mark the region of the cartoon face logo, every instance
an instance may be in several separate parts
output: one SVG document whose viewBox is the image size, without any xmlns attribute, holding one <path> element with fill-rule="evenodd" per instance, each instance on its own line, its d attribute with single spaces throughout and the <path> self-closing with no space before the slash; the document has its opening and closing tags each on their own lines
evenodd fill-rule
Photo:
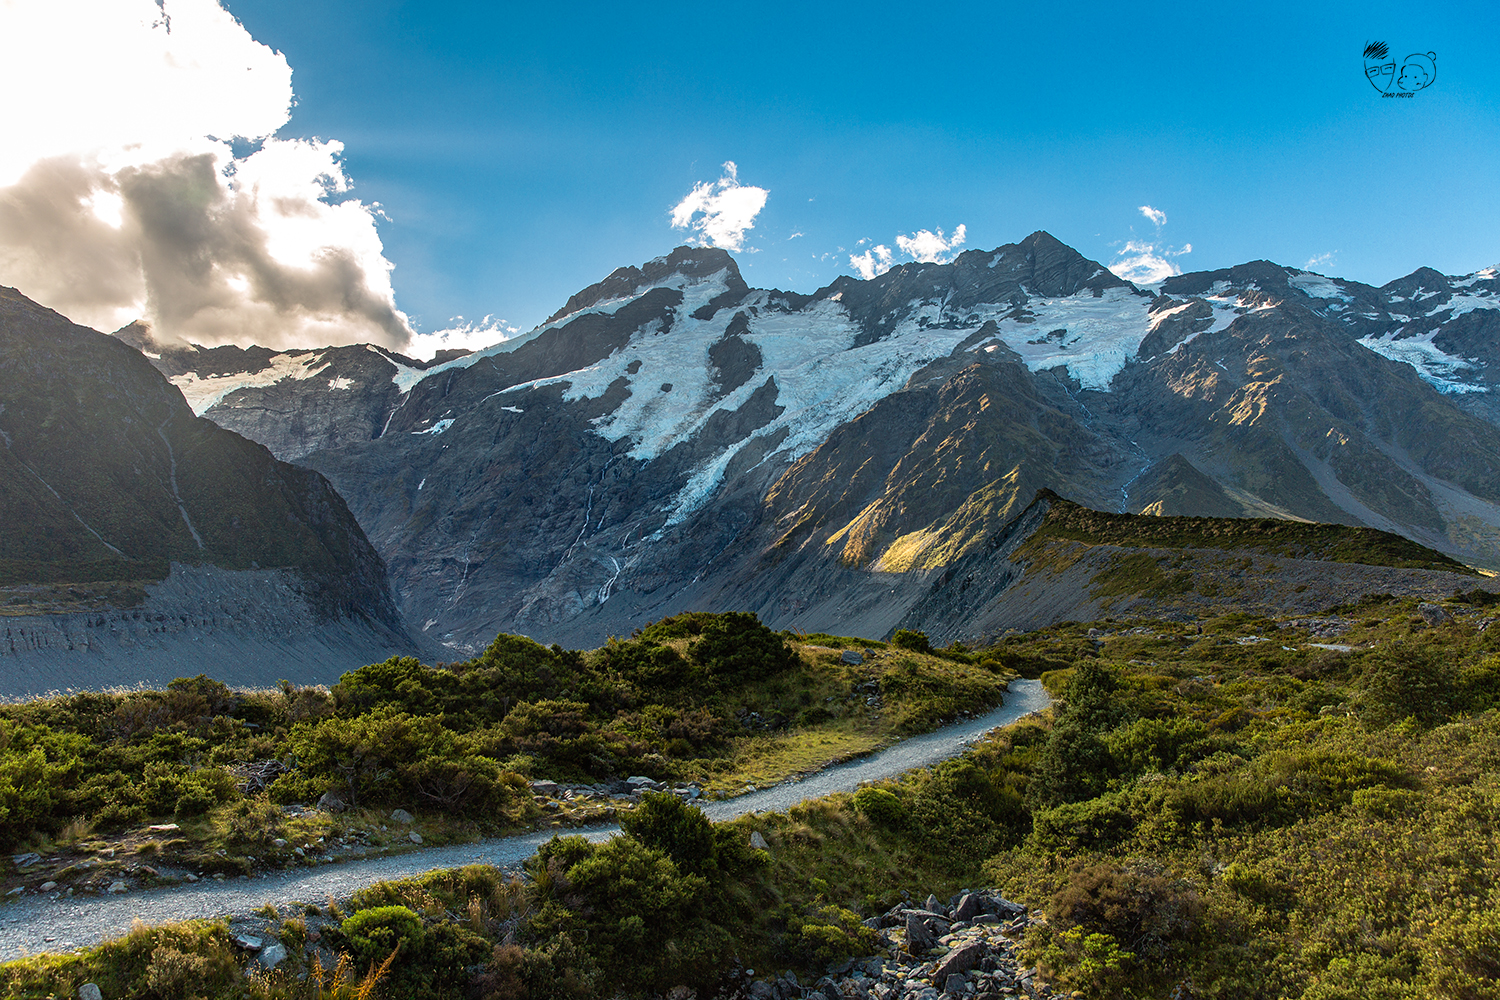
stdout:
<svg viewBox="0 0 1500 1000">
<path fill-rule="evenodd" d="M 1435 52 L 1410 54 L 1403 63 L 1396 85 L 1402 91 L 1414 93 L 1430 85 L 1436 79 Z"/>
<path fill-rule="evenodd" d="M 1377 90 L 1384 93 L 1389 91 L 1396 78 L 1396 62 L 1389 54 L 1389 46 L 1383 42 L 1371 42 L 1366 45 L 1363 55 L 1366 77 Z"/>
</svg>

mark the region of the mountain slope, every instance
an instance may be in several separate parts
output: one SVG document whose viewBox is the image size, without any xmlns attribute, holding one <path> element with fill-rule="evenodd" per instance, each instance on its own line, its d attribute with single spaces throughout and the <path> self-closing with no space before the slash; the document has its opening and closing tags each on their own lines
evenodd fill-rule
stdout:
<svg viewBox="0 0 1500 1000">
<path fill-rule="evenodd" d="M 279 572 L 296 592 L 286 600 L 306 604 L 316 621 L 365 620 L 379 633 L 400 639 L 400 618 L 389 595 L 385 566 L 337 492 L 317 473 L 276 461 L 265 448 L 193 415 L 180 393 L 142 355 L 119 340 L 73 324 L 10 289 L 0 288 L 0 557 L 0 583 L 8 586 L 9 629 L 23 628 L 15 614 L 49 610 L 48 591 L 34 585 L 132 581 L 138 585 L 167 578 L 174 564 L 256 573 Z M 29 639 L 8 651 L 25 652 Z"/>
<path fill-rule="evenodd" d="M 1500 286 L 1490 271 L 1459 279 L 1420 273 L 1379 290 L 1261 261 L 1138 289 L 1042 232 L 1013 245 L 961 254 L 951 264 L 906 264 L 866 282 L 844 277 L 810 295 L 749 288 L 726 252 L 691 248 L 613 274 L 576 295 L 545 324 L 515 340 L 429 366 L 361 347 L 296 354 L 181 352 L 154 359 L 213 418 L 327 474 L 385 558 L 402 612 L 430 636 L 465 650 L 504 630 L 585 645 L 683 607 L 755 608 L 772 623 L 880 633 L 902 619 L 935 578 L 989 543 L 1041 488 L 1055 489 L 1097 509 L 1172 514 L 1265 516 L 1386 528 L 1477 565 L 1500 566 L 1500 458 L 1485 367 L 1444 351 L 1475 348 L 1500 309 Z M 276 419 L 280 410 L 326 416 L 299 433 Z"/>
</svg>

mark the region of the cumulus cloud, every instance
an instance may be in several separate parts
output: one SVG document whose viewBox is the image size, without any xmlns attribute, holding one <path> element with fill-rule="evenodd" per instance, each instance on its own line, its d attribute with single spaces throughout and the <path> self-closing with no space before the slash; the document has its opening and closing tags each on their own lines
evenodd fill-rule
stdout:
<svg viewBox="0 0 1500 1000">
<path fill-rule="evenodd" d="M 877 245 L 861 255 L 850 255 L 850 264 L 863 279 L 868 280 L 886 272 L 892 265 L 892 251 L 886 245 Z"/>
<path fill-rule="evenodd" d="M 921 230 L 912 236 L 900 235 L 896 236 L 896 242 L 901 251 L 919 262 L 946 262 L 951 259 L 951 252 L 964 243 L 966 238 L 966 226 L 960 223 L 956 228 L 951 237 L 945 238 L 943 231 L 939 228 L 935 233 L 927 230 Z"/>
<path fill-rule="evenodd" d="M 686 197 L 673 208 L 671 222 L 672 228 L 691 229 L 701 234 L 696 240 L 701 243 L 739 253 L 744 247 L 745 234 L 753 227 L 755 218 L 764 206 L 768 195 L 767 189 L 741 184 L 738 180 L 736 163 L 727 160 L 723 165 L 723 174 L 717 182 L 698 182 Z"/>
<path fill-rule="evenodd" d="M 956 251 L 966 240 L 966 226 L 962 223 L 956 227 L 951 236 L 946 236 L 941 228 L 931 231 L 923 229 L 911 235 L 899 234 L 894 240 L 900 252 L 914 261 L 944 263 L 951 261 Z M 849 256 L 850 265 L 861 278 L 868 280 L 886 272 L 894 265 L 894 253 L 887 245 L 879 244 L 863 253 Z M 858 244 L 864 244 L 868 240 L 860 240 Z"/>
<path fill-rule="evenodd" d="M 1161 231 L 1167 220 L 1166 213 L 1149 205 L 1139 206 L 1138 212 L 1154 224 L 1155 234 L 1152 239 L 1131 239 L 1126 241 L 1108 268 L 1117 276 L 1138 285 L 1155 284 L 1182 273 L 1182 268 L 1172 259 L 1192 252 L 1191 244 L 1184 244 L 1180 249 L 1165 244 L 1161 239 Z"/>
<path fill-rule="evenodd" d="M 0 145 L 0 280 L 80 322 L 109 330 L 143 317 L 162 341 L 312 346 L 371 341 L 402 349 L 413 335 L 406 316 L 397 309 L 376 224 L 379 208 L 352 197 L 337 141 L 276 139 L 273 133 L 288 121 L 293 100 L 290 69 L 284 57 L 258 42 L 214 0 L 0 0 L 0 37 L 28 39 L 0 60 L 0 92 L 24 96 L 7 104 L 6 141 Z"/>
</svg>

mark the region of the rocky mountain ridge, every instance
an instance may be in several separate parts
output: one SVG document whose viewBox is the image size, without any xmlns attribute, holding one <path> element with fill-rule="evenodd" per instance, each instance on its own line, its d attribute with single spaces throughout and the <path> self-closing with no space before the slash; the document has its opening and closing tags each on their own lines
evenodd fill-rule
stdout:
<svg viewBox="0 0 1500 1000">
<path fill-rule="evenodd" d="M 327 475 L 387 561 L 399 605 L 415 628 L 464 650 L 504 630 L 584 645 L 685 607 L 754 607 L 772 624 L 849 629 L 837 616 L 884 596 L 880 621 L 901 622 L 940 574 L 982 547 L 1044 487 L 1098 510 L 1225 516 L 1269 516 L 1382 527 L 1476 565 L 1500 566 L 1500 456 L 1487 360 L 1500 328 L 1500 282 L 1492 269 L 1457 279 L 1422 271 L 1378 289 L 1262 261 L 1137 288 L 1042 232 L 1013 245 L 961 254 L 950 264 L 906 264 L 868 281 L 844 277 L 810 295 L 749 288 L 726 252 L 685 247 L 638 268 L 622 268 L 577 295 L 537 330 L 494 347 L 427 365 L 370 347 L 304 352 L 146 350 L 203 414 Z"/>
<path fill-rule="evenodd" d="M 200 566 L 222 571 L 190 591 L 216 608 L 242 589 L 234 574 L 277 575 L 260 612 L 284 611 L 306 628 L 352 621 L 379 641 L 362 641 L 361 656 L 383 647 L 414 649 L 390 596 L 385 566 L 340 495 L 315 471 L 278 461 L 264 447 L 194 415 L 180 392 L 137 351 L 119 340 L 73 324 L 11 289 L 0 288 L 0 564 L 0 621 L 8 637 L 0 649 L 10 660 L 9 680 L 25 672 L 20 660 L 91 648 L 99 659 L 110 644 L 84 641 L 91 629 L 120 632 L 116 605 L 142 602 L 156 622 L 171 620 L 139 654 L 146 659 L 170 645 L 202 641 L 203 628 L 176 629 L 177 624 L 212 618 L 214 612 L 147 593 L 151 586 Z M 53 635 L 62 623 L 47 613 L 61 610 L 81 612 L 79 620 Z M 115 627 L 88 624 L 108 617 Z M 297 664 L 280 665 L 291 676 Z"/>
</svg>

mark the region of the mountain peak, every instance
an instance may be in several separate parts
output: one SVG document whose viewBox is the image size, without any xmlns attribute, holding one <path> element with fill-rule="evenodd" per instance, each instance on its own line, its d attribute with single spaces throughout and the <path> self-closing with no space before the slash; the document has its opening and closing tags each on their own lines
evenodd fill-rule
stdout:
<svg viewBox="0 0 1500 1000">
<path fill-rule="evenodd" d="M 732 256 L 723 249 L 706 247 L 680 246 L 667 255 L 653 259 L 640 266 L 619 267 L 602 280 L 573 295 L 564 306 L 548 318 L 549 323 L 602 302 L 632 296 L 649 287 L 666 284 L 679 277 L 692 281 L 701 280 L 723 272 L 727 291 L 742 294 L 749 290 Z"/>
</svg>

